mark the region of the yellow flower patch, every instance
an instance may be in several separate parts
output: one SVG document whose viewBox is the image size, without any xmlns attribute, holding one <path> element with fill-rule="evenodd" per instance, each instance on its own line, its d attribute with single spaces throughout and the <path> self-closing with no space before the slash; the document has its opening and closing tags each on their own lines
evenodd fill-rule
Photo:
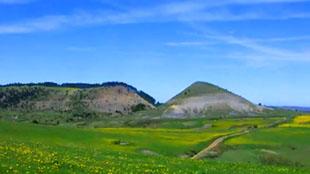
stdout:
<svg viewBox="0 0 310 174">
<path fill-rule="evenodd" d="M 288 123 L 281 124 L 279 127 L 287 128 L 288 127 L 303 128 L 310 128 L 310 115 L 300 115 L 302 116 L 298 116 L 294 118 L 292 122 Z"/>
<path fill-rule="evenodd" d="M 303 116 L 298 116 L 294 118 L 294 123 L 301 124 L 310 124 L 310 115 L 301 115 Z"/>
<path fill-rule="evenodd" d="M 292 127 L 297 128 L 310 128 L 310 124 L 302 124 L 290 123 L 286 123 L 281 125 L 278 127 L 285 128 L 290 128 L 288 127 L 294 128 Z"/>
</svg>

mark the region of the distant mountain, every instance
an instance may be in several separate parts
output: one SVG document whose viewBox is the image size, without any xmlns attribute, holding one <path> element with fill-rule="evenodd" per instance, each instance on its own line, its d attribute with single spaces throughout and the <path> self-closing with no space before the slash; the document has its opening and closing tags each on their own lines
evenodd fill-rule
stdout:
<svg viewBox="0 0 310 174">
<path fill-rule="evenodd" d="M 310 112 L 310 107 L 306 107 L 296 106 L 270 106 L 273 108 L 277 108 L 290 110 L 294 111 L 305 112 Z"/>
<path fill-rule="evenodd" d="M 204 82 L 195 82 L 187 88 L 177 95 L 171 99 L 165 104 L 167 108 L 166 109 L 163 114 L 163 117 L 175 118 L 198 117 L 208 116 L 209 117 L 218 117 L 232 115 L 230 116 L 239 115 L 245 115 L 247 116 L 254 115 L 263 111 L 264 109 L 263 107 L 252 104 L 251 102 L 227 90 L 212 84 Z"/>
<path fill-rule="evenodd" d="M 90 112 L 127 114 L 131 112 L 150 108 L 154 108 L 155 99 L 142 91 L 140 91 L 133 87 L 124 83 L 116 82 L 111 82 L 100 84 L 91 84 L 77 83 L 79 84 L 68 83 L 60 85 L 55 83 L 47 82 L 46 83 L 16 84 L 4 85 L 0 87 L 0 108 L 4 109 L 24 111 L 45 111 L 68 112 L 76 113 L 82 115 Z"/>
</svg>

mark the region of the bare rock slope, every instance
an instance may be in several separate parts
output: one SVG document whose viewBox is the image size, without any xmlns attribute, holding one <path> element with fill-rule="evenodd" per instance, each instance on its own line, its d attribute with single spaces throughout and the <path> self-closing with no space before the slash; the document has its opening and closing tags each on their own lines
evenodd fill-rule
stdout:
<svg viewBox="0 0 310 174">
<path fill-rule="evenodd" d="M 21 86 L 0 87 L 0 109 L 18 110 L 25 111 L 45 111 L 68 112 L 81 112 L 85 111 L 90 112 L 127 114 L 135 110 L 144 109 L 155 108 L 153 103 L 149 102 L 147 97 L 145 97 L 147 94 L 123 83 L 113 83 L 113 85 L 107 85 L 91 88 L 64 87 L 30 86 L 25 85 Z"/>
<path fill-rule="evenodd" d="M 253 104 L 249 101 L 235 94 L 217 86 L 204 82 L 196 82 L 166 103 L 167 107 L 163 114 L 163 117 L 176 118 L 180 118 L 206 116 L 215 117 L 231 115 L 245 115 L 249 116 L 262 111 L 264 109 L 261 107 Z"/>
</svg>

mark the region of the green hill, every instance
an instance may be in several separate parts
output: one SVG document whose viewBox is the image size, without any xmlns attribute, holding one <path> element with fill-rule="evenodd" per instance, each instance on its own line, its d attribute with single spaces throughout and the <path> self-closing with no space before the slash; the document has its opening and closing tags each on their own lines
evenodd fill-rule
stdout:
<svg viewBox="0 0 310 174">
<path fill-rule="evenodd" d="M 168 117 L 179 118 L 193 116 L 206 116 L 215 117 L 231 115 L 243 115 L 245 116 L 254 115 L 263 111 L 263 108 L 255 105 L 242 97 L 235 94 L 227 90 L 212 84 L 204 82 L 195 82 L 187 88 L 167 102 L 166 104 L 168 108 L 166 110 L 163 116 Z"/>
<path fill-rule="evenodd" d="M 210 83 L 198 81 L 194 83 L 185 89 L 180 93 L 178 94 L 170 100 L 167 102 L 169 103 L 176 100 L 180 100 L 185 98 L 199 96 L 207 94 L 224 93 L 230 93 L 230 92 L 224 89 Z"/>
<path fill-rule="evenodd" d="M 67 83 L 59 85 L 54 83 L 48 82 L 49 83 L 25 84 L 13 84 L 0 86 L 0 119 L 17 121 L 21 121 L 56 125 L 66 123 L 90 124 L 98 122 L 102 125 L 148 124 L 148 122 L 163 118 L 179 118 L 204 117 L 209 118 L 232 117 L 266 115 L 273 115 L 277 114 L 276 109 L 270 110 L 253 104 L 247 100 L 227 90 L 206 82 L 198 82 L 194 83 L 166 103 L 157 107 L 155 105 L 155 99 L 149 95 L 127 84 L 118 82 L 111 82 L 100 84 L 89 84 L 81 83 L 73 84 Z"/>
</svg>

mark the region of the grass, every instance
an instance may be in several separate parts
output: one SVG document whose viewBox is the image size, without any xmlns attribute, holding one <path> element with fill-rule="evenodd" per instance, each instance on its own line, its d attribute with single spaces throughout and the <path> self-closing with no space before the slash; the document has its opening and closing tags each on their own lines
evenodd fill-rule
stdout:
<svg viewBox="0 0 310 174">
<path fill-rule="evenodd" d="M 177 156 L 192 150 L 199 150 L 207 145 L 209 141 L 219 136 L 233 132 L 235 130 L 228 130 L 203 132 L 192 130 L 166 129 L 154 129 L 132 128 L 113 128 L 91 129 L 64 128 L 58 127 L 34 126 L 30 124 L 24 124 L 2 123 L 0 130 L 1 138 L 7 140 L 13 137 L 19 141 L 26 142 L 30 140 L 44 144 L 64 145 L 71 144 L 73 146 L 89 148 L 110 149 L 115 149 L 121 151 L 139 152 L 142 149 L 148 149 L 162 155 L 178 157 Z M 128 143 L 128 146 L 121 146 L 112 144 L 117 141 Z M 48 139 L 44 137 L 49 137 Z"/>
<path fill-rule="evenodd" d="M 218 160 L 227 161 L 232 161 L 251 162 L 264 164 L 268 163 L 278 165 L 286 165 L 301 166 L 310 167 L 310 162 L 309 158 L 310 150 L 310 138 L 309 140 L 310 131 L 309 127 L 304 127 L 294 126 L 301 122 L 300 120 L 305 120 L 308 118 L 298 116 L 294 118 L 291 122 L 282 124 L 275 128 L 267 129 L 261 129 L 253 132 L 247 135 L 231 139 L 225 142 L 225 147 L 226 151 L 220 156 Z"/>
<path fill-rule="evenodd" d="M 216 173 L 285 173 L 309 173 L 309 169 L 284 166 L 278 166 L 250 163 L 246 163 L 242 160 L 238 161 L 241 163 L 221 162 L 206 160 L 198 161 L 179 157 L 190 152 L 200 150 L 206 146 L 212 140 L 218 136 L 238 131 L 251 124 L 257 124 L 261 126 L 268 124 L 274 119 L 253 118 L 248 119 L 208 120 L 201 119 L 193 120 L 182 120 L 174 124 L 169 120 L 157 123 L 155 128 L 131 128 L 127 127 L 121 128 L 75 128 L 46 126 L 24 123 L 0 122 L 0 173 Z M 255 136 L 254 140 L 259 142 L 261 137 L 268 144 L 273 144 L 272 136 L 278 132 L 272 129 L 273 133 L 264 132 Z M 301 145 L 297 147 L 298 150 L 302 146 L 309 147 L 305 138 L 301 136 L 296 143 Z M 215 126 L 205 129 L 198 129 L 205 124 L 212 124 Z M 305 130 L 299 130 L 296 134 L 299 134 Z M 279 141 L 286 141 L 285 137 Z M 283 134 L 290 134 L 288 131 Z M 245 137 L 247 142 L 249 137 Z"/>
<path fill-rule="evenodd" d="M 289 123 L 283 124 L 279 126 L 281 127 L 293 127 L 306 128 L 310 128 L 310 115 L 299 115 L 301 116 L 297 116 Z"/>
<path fill-rule="evenodd" d="M 4 146 L 0 146 L 1 156 L 1 163 L 0 172 L 3 173 L 181 173 L 233 173 L 302 173 L 306 173 L 306 170 L 283 167 L 265 166 L 246 164 L 241 164 L 223 163 L 200 161 L 196 161 L 185 159 L 161 157 L 150 157 L 128 153 L 111 151 L 108 152 L 104 151 L 74 148 L 69 148 L 54 146 L 43 146 L 39 144 L 12 144 L 8 143 Z"/>
<path fill-rule="evenodd" d="M 204 95 L 208 94 L 225 93 L 231 93 L 226 90 L 212 84 L 204 82 L 196 82 L 189 87 L 184 90 L 179 94 L 172 99 L 172 100 L 176 100 L 178 101 L 185 98 L 196 96 Z"/>
<path fill-rule="evenodd" d="M 268 125 L 272 123 L 277 120 L 281 119 L 283 117 L 258 118 L 252 117 L 254 118 L 237 118 L 215 119 L 198 118 L 194 119 L 152 119 L 154 120 L 146 119 L 145 120 L 141 119 L 133 120 L 129 125 L 133 127 L 140 127 L 159 128 L 163 128 L 172 129 L 170 128 L 179 129 L 188 129 L 201 128 L 207 125 L 211 126 L 213 130 L 214 129 L 219 129 L 217 130 L 228 129 L 239 128 L 256 125 L 259 127 L 263 127 Z"/>
</svg>

